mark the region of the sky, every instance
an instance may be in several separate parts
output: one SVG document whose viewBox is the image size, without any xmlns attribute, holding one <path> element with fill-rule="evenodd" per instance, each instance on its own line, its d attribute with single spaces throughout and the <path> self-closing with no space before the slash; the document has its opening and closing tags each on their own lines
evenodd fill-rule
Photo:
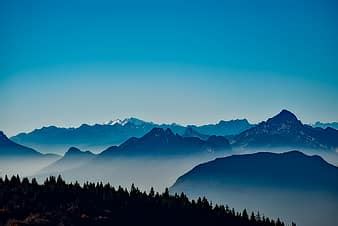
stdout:
<svg viewBox="0 0 338 226">
<path fill-rule="evenodd" d="M 292 0 L 274 1 L 266 0 L 248 1 L 185 0 L 153 1 L 97 1 L 5 0 L 0 2 L 0 129 L 9 135 L 49 125 L 66 126 L 78 126 L 83 123 L 99 123 L 113 119 L 133 116 L 149 121 L 168 123 L 195 124 L 214 123 L 222 119 L 246 118 L 251 122 L 260 122 L 284 109 L 292 111 L 305 123 L 338 121 L 338 2 L 333 0 Z"/>
</svg>

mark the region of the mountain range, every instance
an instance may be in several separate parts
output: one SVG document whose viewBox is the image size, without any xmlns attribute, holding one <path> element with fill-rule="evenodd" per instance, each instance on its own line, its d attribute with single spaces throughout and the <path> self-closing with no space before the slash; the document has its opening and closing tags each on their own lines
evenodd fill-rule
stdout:
<svg viewBox="0 0 338 226">
<path fill-rule="evenodd" d="M 116 148 L 116 145 L 120 145 L 120 149 L 130 143 L 134 142 L 136 138 L 141 138 L 150 132 L 161 131 L 152 129 L 169 129 L 167 134 L 169 138 L 177 138 L 176 134 L 180 136 L 181 144 L 171 147 L 178 150 L 191 147 L 185 147 L 185 140 L 189 140 L 197 142 L 207 141 L 212 136 L 225 136 L 229 139 L 232 147 L 240 150 L 274 148 L 308 150 L 321 150 L 336 151 L 338 147 L 338 131 L 330 127 L 325 128 L 315 127 L 303 124 L 294 114 L 287 110 L 283 110 L 273 117 L 256 125 L 250 125 L 246 119 L 242 120 L 220 121 L 219 123 L 200 126 L 189 125 L 185 127 L 177 124 L 156 124 L 152 122 L 146 122 L 135 118 L 113 121 L 103 124 L 88 125 L 84 124 L 77 128 L 60 128 L 53 126 L 37 129 L 29 133 L 22 133 L 11 138 L 14 142 L 46 152 L 62 152 L 72 146 L 75 146 L 81 149 L 93 150 L 98 153 L 106 149 L 112 150 Z M 191 138 L 200 138 L 198 140 Z M 240 134 L 232 134 L 238 132 Z M 157 145 L 155 143 L 150 146 Z"/>
<path fill-rule="evenodd" d="M 89 153 L 83 152 L 76 148 L 72 148 L 65 153 L 64 157 L 39 171 L 35 175 L 41 180 L 47 176 L 60 174 L 69 181 L 77 181 L 82 182 L 89 181 L 105 181 L 115 185 L 129 186 L 133 183 L 145 189 L 149 189 L 150 186 L 160 190 L 172 184 L 176 178 L 197 164 L 213 159 L 220 156 L 229 155 L 231 152 L 231 147 L 228 140 L 224 137 L 220 136 L 209 136 L 207 140 L 202 140 L 196 137 L 184 137 L 174 132 L 170 129 L 154 128 L 141 138 L 132 137 L 120 145 L 110 147 L 96 155 Z"/>
<path fill-rule="evenodd" d="M 29 146 L 44 152 L 50 152 L 61 153 L 73 145 L 82 149 L 87 149 L 98 152 L 112 145 L 118 145 L 124 142 L 131 137 L 141 137 L 154 128 L 168 128 L 175 133 L 183 135 L 188 127 L 193 127 L 194 130 L 206 136 L 213 135 L 225 135 L 234 134 L 240 131 L 242 131 L 252 126 L 245 120 L 233 120 L 228 122 L 224 121 L 220 121 L 218 124 L 203 126 L 190 126 L 186 127 L 175 123 L 169 124 L 157 124 L 152 122 L 148 122 L 134 118 L 130 118 L 122 120 L 116 120 L 101 124 L 90 125 L 84 124 L 77 128 L 61 128 L 54 126 L 43 127 L 40 129 L 36 129 L 28 133 L 21 133 L 15 136 L 11 137 L 12 140 L 23 145 Z"/>
</svg>

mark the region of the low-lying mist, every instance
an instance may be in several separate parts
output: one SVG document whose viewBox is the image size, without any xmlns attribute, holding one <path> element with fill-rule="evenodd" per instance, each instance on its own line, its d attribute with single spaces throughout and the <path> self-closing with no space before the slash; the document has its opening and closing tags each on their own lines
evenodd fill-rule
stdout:
<svg viewBox="0 0 338 226">
<path fill-rule="evenodd" d="M 43 168 L 46 167 L 54 162 L 57 158 L 37 158 L 31 157 L 33 158 L 23 157 L 24 158 L 16 157 L 12 157 L 8 158 L 0 158 L 0 174 L 1 176 L 6 175 L 10 176 L 11 175 L 18 175 L 27 177 L 33 175 Z"/>
<path fill-rule="evenodd" d="M 337 209 L 338 211 L 338 198 L 337 194 L 326 192 L 319 192 L 300 190 L 294 190 L 252 187 L 248 186 L 241 186 L 213 187 L 200 185 L 197 189 L 182 189 L 178 188 L 170 191 L 173 193 L 178 192 L 183 192 L 187 194 L 189 198 L 195 199 L 202 196 L 205 196 L 215 204 L 219 204 L 228 205 L 232 208 L 239 210 L 246 208 L 249 211 L 260 212 L 261 216 L 263 215 L 274 218 L 278 218 L 290 225 L 294 222 L 299 226 L 332 226 L 337 224 L 338 220 Z"/>
<path fill-rule="evenodd" d="M 191 169 L 195 166 L 203 162 L 214 159 L 215 157 L 212 158 L 200 155 L 202 156 L 178 157 L 159 158 L 141 157 L 135 157 L 131 158 L 123 157 L 106 160 L 102 159 L 94 159 L 78 167 L 62 171 L 52 172 L 45 173 L 41 171 L 34 175 L 38 180 L 42 181 L 48 176 L 61 174 L 66 181 L 77 181 L 82 183 L 87 181 L 109 183 L 114 186 L 118 186 L 129 187 L 133 183 L 142 190 L 148 190 L 152 187 L 157 191 L 162 192 L 167 187 L 173 185 L 177 178 Z"/>
</svg>

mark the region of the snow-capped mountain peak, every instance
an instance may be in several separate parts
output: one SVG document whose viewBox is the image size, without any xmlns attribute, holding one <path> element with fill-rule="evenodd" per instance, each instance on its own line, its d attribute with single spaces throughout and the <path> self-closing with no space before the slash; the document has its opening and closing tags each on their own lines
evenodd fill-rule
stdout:
<svg viewBox="0 0 338 226">
<path fill-rule="evenodd" d="M 144 121 L 136 118 L 130 117 L 131 118 L 126 118 L 122 120 L 120 119 L 111 120 L 105 123 L 105 125 L 113 125 L 118 124 L 123 126 L 127 124 L 127 123 L 131 123 L 137 126 L 144 125 L 142 124 L 148 123 Z"/>
<path fill-rule="evenodd" d="M 107 125 L 111 125 L 120 124 L 122 123 L 122 120 L 118 119 L 114 119 L 116 120 L 111 120 L 103 124 Z"/>
</svg>

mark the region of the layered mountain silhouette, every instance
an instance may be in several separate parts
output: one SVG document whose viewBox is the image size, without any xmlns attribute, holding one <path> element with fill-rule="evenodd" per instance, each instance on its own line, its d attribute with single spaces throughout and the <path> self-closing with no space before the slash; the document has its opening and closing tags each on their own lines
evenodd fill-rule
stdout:
<svg viewBox="0 0 338 226">
<path fill-rule="evenodd" d="M 335 192 L 338 194 L 338 167 L 331 165 L 318 156 L 308 156 L 298 151 L 292 151 L 279 154 L 266 152 L 262 152 L 253 154 L 239 155 L 234 155 L 229 157 L 221 158 L 199 165 L 184 175 L 179 178 L 173 186 L 174 190 L 183 190 L 188 187 L 198 189 L 198 186 L 216 186 L 220 187 L 225 186 L 248 186 L 284 188 L 311 190 L 321 190 Z"/>
<path fill-rule="evenodd" d="M 126 141 L 131 137 L 140 138 L 145 135 L 154 128 L 170 129 L 175 137 L 176 134 L 187 138 L 192 137 L 207 141 L 209 136 L 226 136 L 230 139 L 233 147 L 242 149 L 267 148 L 280 148 L 315 149 L 336 150 L 338 147 L 338 131 L 330 127 L 324 128 L 314 128 L 308 125 L 304 125 L 294 114 L 286 110 L 282 110 L 279 114 L 257 125 L 252 125 L 245 119 L 241 120 L 221 121 L 217 124 L 213 124 L 198 126 L 191 125 L 186 127 L 176 124 L 157 124 L 134 118 L 130 118 L 123 120 L 116 120 L 103 124 L 88 125 L 84 124 L 77 128 L 60 128 L 53 126 L 37 129 L 29 133 L 22 133 L 11 138 L 14 142 L 40 150 L 51 152 L 60 152 L 67 149 L 71 146 L 76 146 L 82 149 L 93 150 L 98 152 L 114 145 L 119 145 Z"/>
<path fill-rule="evenodd" d="M 100 151 L 112 145 L 118 145 L 124 142 L 131 137 L 141 137 L 154 128 L 168 128 L 176 134 L 184 135 L 185 132 L 191 128 L 197 133 L 206 135 L 204 136 L 217 135 L 222 136 L 232 134 L 237 134 L 252 126 L 245 120 L 241 120 L 221 121 L 217 124 L 212 124 L 204 126 L 188 126 L 186 127 L 175 123 L 169 124 L 157 124 L 152 122 L 148 122 L 135 118 L 129 118 L 122 120 L 115 120 L 102 124 L 89 125 L 84 124 L 77 128 L 61 128 L 54 126 L 50 126 L 35 130 L 29 133 L 21 133 L 10 138 L 15 142 L 32 147 L 38 150 L 61 153 L 71 146 L 76 146 L 82 149 L 87 149 L 96 151 Z M 205 139 L 206 137 L 201 136 L 200 138 Z"/>
<path fill-rule="evenodd" d="M 41 172 L 39 173 L 47 174 L 49 173 L 60 172 L 74 168 L 78 167 L 88 162 L 96 157 L 96 155 L 89 151 L 82 151 L 79 149 L 75 147 L 71 147 L 67 151 L 62 158 L 54 162 L 48 166 L 39 171 Z"/>
<path fill-rule="evenodd" d="M 133 136 L 138 137 L 142 136 L 153 128 L 153 124 L 136 120 L 132 118 L 129 120 L 125 120 L 123 123 L 118 121 L 113 124 L 111 123 L 90 125 L 84 124 L 77 128 L 61 128 L 53 126 L 45 127 L 33 131 L 29 133 L 21 133 L 11 138 L 12 140 L 22 144 L 31 146 L 39 150 L 47 150 L 60 153 L 72 146 L 76 146 L 84 149 L 88 149 L 98 151 L 115 144 L 119 144 Z"/>
<path fill-rule="evenodd" d="M 247 148 L 281 148 L 285 147 L 289 148 L 312 149 L 316 149 L 335 150 L 338 146 L 338 131 L 331 128 L 321 129 L 323 128 L 314 128 L 308 125 L 304 125 L 294 114 L 286 110 L 282 110 L 280 113 L 264 122 L 262 122 L 255 126 L 239 134 L 233 139 L 232 144 L 234 147 Z"/>
<path fill-rule="evenodd" d="M 211 136 L 204 140 L 197 137 L 184 137 L 178 134 L 174 134 L 171 129 L 155 128 L 140 138 L 133 137 L 129 139 L 125 142 L 119 146 L 113 146 L 107 149 L 100 154 L 100 156 L 118 155 L 119 156 L 157 156 L 180 155 L 185 155 L 207 153 L 211 153 L 221 151 L 232 150 L 228 140 L 224 137 L 220 136 Z"/>
</svg>

